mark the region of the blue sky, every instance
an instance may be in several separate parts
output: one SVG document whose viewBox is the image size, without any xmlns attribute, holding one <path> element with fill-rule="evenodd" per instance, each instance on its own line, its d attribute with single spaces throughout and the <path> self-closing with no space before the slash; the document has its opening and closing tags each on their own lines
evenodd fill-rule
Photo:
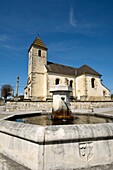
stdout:
<svg viewBox="0 0 113 170">
<path fill-rule="evenodd" d="M 102 74 L 103 84 L 109 88 L 112 94 L 113 92 L 113 0 L 18 0 L 5 0 L 0 2 L 0 89 L 3 84 L 11 84 L 15 91 L 16 82 L 16 78 L 18 75 L 20 79 L 19 86 L 19 94 L 22 94 L 26 85 L 27 79 L 27 71 L 28 53 L 28 49 L 32 43 L 39 33 L 41 38 L 48 48 L 48 60 L 54 62 L 71 66 L 76 68 L 86 64 Z"/>
</svg>

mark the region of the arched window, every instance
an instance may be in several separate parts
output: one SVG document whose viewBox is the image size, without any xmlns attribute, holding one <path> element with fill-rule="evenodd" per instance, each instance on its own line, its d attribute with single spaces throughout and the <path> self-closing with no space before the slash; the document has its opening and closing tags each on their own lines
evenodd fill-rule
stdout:
<svg viewBox="0 0 113 170">
<path fill-rule="evenodd" d="M 91 84 L 92 88 L 95 88 L 95 79 L 93 77 L 91 80 Z"/>
<path fill-rule="evenodd" d="M 73 81 L 71 79 L 70 83 L 70 87 L 74 86 L 73 85 Z"/>
<path fill-rule="evenodd" d="M 38 56 L 41 57 L 41 50 L 38 50 Z"/>
<path fill-rule="evenodd" d="M 60 80 L 58 77 L 55 81 L 55 85 L 59 84 Z"/>
<path fill-rule="evenodd" d="M 30 88 L 28 88 L 28 97 L 30 97 Z"/>
<path fill-rule="evenodd" d="M 103 91 L 103 96 L 105 96 L 106 92 L 107 91 Z"/>
</svg>

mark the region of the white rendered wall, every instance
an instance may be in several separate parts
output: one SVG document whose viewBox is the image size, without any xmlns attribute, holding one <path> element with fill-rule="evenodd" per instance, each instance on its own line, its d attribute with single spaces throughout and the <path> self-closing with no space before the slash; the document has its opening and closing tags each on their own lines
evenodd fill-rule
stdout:
<svg viewBox="0 0 113 170">
<path fill-rule="evenodd" d="M 79 97 L 85 95 L 89 97 L 87 98 L 94 97 L 98 97 L 98 99 L 102 97 L 103 97 L 107 96 L 105 97 L 109 97 L 110 95 L 109 91 L 106 87 L 102 85 L 101 80 L 98 76 L 94 76 L 93 74 L 93 76 L 86 74 L 88 75 L 82 75 L 76 78 L 76 94 L 79 100 L 81 98 Z M 94 78 L 95 80 L 95 84 L 94 88 L 92 88 L 91 79 Z M 103 95 L 103 93 L 105 90 L 105 96 Z"/>
<path fill-rule="evenodd" d="M 66 85 L 68 85 L 66 83 L 66 79 L 68 79 L 69 83 L 72 79 L 73 83 L 72 92 L 73 96 L 75 96 L 75 78 L 71 76 L 60 75 L 56 74 L 48 73 L 48 95 L 50 90 L 50 89 L 54 84 L 55 86 L 55 81 L 57 78 L 60 79 L 59 84 Z"/>
</svg>

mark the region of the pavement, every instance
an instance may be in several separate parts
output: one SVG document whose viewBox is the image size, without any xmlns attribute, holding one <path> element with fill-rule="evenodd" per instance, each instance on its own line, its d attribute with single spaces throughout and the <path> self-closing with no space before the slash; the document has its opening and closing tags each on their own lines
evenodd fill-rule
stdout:
<svg viewBox="0 0 113 170">
<path fill-rule="evenodd" d="M 0 170 L 30 170 L 30 169 L 21 165 L 7 157 L 1 154 L 0 155 Z"/>
<path fill-rule="evenodd" d="M 1 111 L 0 109 L 0 119 L 2 119 L 6 117 L 8 117 L 12 115 L 15 115 L 29 113 L 36 113 L 40 111 L 14 111 L 10 112 L 6 111 Z"/>
<path fill-rule="evenodd" d="M 92 167 L 87 168 L 89 167 L 85 168 L 73 169 L 74 170 L 113 170 L 113 164 L 106 164 L 108 165 L 103 165 L 99 166 L 101 165 Z"/>
</svg>

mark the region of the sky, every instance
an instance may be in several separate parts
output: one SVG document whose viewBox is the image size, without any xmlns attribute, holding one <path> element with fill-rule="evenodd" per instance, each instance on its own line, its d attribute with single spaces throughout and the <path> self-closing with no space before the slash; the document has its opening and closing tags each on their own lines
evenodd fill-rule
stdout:
<svg viewBox="0 0 113 170">
<path fill-rule="evenodd" d="M 5 0 L 0 2 L 0 88 L 5 84 L 10 84 L 14 89 L 14 93 L 16 93 L 16 79 L 19 75 L 19 95 L 24 94 L 24 88 L 27 82 L 28 62 L 28 50 L 30 46 L 39 34 L 40 37 L 47 47 L 48 49 L 48 61 L 49 61 L 70 66 L 77 68 L 85 64 L 89 65 L 91 67 L 102 75 L 103 84 L 113 93 L 113 0 L 18 0 Z"/>
</svg>

